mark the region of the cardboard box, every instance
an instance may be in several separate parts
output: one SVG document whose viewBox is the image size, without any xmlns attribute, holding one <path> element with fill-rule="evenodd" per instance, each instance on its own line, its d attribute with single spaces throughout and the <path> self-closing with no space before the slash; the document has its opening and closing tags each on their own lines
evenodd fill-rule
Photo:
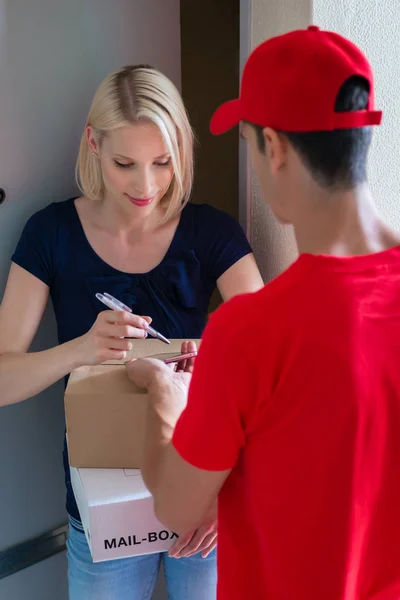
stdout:
<svg viewBox="0 0 400 600">
<path fill-rule="evenodd" d="M 108 469 L 81 469 L 71 468 L 71 481 L 92 556 L 94 562 L 98 562 L 167 551 L 179 537 L 164 527 L 155 517 L 153 499 L 146 487 L 138 470 Z"/>
<path fill-rule="evenodd" d="M 145 391 L 138 388 L 127 377 L 126 368 L 122 362 L 118 364 L 109 362 L 101 365 L 81 367 L 73 372 L 70 376 L 65 394 L 65 411 L 70 465 L 79 468 L 120 468 L 133 469 L 140 468 L 146 424 L 146 416 L 147 404 Z M 169 347 L 156 339 L 148 340 L 134 340 L 133 349 L 129 354 L 128 360 L 161 353 L 180 352 L 182 340 L 171 340 Z"/>
</svg>

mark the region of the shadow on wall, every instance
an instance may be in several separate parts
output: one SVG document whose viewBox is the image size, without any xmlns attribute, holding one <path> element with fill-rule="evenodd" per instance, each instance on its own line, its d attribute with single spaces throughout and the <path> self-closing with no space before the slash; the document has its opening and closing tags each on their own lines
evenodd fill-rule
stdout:
<svg viewBox="0 0 400 600">
<path fill-rule="evenodd" d="M 251 202 L 250 220 L 251 242 L 256 259 L 265 284 L 279 275 L 285 270 L 297 259 L 298 254 L 292 226 L 283 226 L 278 222 L 262 197 L 258 182 L 252 174 L 250 198 Z"/>
</svg>

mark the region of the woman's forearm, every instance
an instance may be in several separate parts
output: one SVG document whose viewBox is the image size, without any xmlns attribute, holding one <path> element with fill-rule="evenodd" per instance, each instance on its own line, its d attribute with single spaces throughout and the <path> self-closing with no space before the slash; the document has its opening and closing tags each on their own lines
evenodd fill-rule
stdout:
<svg viewBox="0 0 400 600">
<path fill-rule="evenodd" d="M 0 355 L 0 406 L 17 403 L 36 395 L 56 382 L 84 363 L 80 350 L 80 338 L 44 351 L 28 353 L 5 353 Z"/>
</svg>

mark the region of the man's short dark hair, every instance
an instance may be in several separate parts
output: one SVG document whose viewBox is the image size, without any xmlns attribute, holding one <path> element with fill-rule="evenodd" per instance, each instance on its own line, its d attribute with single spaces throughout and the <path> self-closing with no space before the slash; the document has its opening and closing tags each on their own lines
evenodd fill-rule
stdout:
<svg viewBox="0 0 400 600">
<path fill-rule="evenodd" d="M 371 127 L 299 133 L 283 132 L 297 152 L 317 183 L 323 188 L 348 189 L 367 180 L 366 172 L 367 156 L 371 140 L 372 131 Z M 363 77 L 353 76 L 346 81 L 339 90 L 335 106 L 335 112 L 346 112 L 362 110 L 367 108 L 369 95 L 369 83 Z M 265 140 L 263 134 L 263 127 L 251 124 L 255 128 L 257 135 L 257 141 L 260 151 L 265 152 Z"/>
</svg>

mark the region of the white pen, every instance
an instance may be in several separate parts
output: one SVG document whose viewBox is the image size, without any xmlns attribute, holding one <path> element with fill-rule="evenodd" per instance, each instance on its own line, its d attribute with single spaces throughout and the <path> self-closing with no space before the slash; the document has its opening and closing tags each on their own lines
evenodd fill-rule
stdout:
<svg viewBox="0 0 400 600">
<path fill-rule="evenodd" d="M 126 305 L 107 293 L 102 294 L 97 292 L 95 295 L 97 299 L 110 309 L 116 311 L 124 311 L 132 313 L 132 310 Z M 166 344 L 170 344 L 169 340 L 149 325 L 146 330 L 147 333 L 153 337 L 160 340 Z"/>
</svg>

